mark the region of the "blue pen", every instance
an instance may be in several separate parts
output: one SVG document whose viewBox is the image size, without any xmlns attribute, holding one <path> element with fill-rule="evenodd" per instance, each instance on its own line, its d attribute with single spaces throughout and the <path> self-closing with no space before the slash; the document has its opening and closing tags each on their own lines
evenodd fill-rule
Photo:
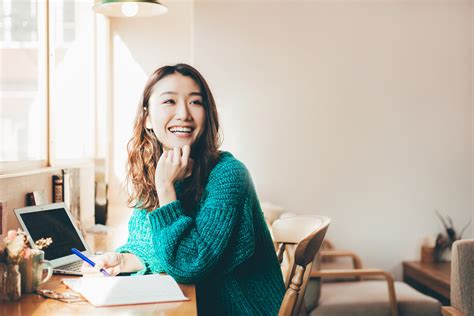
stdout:
<svg viewBox="0 0 474 316">
<path fill-rule="evenodd" d="M 71 248 L 71 251 L 80 258 L 86 262 L 93 267 L 95 266 L 95 263 L 91 260 L 88 258 L 78 250 L 75 248 Z M 101 268 L 100 271 L 105 276 L 110 276 L 110 274 L 103 268 Z"/>
</svg>

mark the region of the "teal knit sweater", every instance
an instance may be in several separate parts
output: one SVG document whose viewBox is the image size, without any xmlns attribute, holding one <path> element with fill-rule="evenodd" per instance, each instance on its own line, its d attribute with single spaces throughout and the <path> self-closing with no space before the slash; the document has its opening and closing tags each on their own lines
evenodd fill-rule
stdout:
<svg viewBox="0 0 474 316">
<path fill-rule="evenodd" d="M 180 182 L 176 186 L 178 200 L 151 211 L 135 209 L 129 222 L 129 235 L 127 243 L 116 251 L 133 253 L 141 260 L 145 268 L 137 274 L 166 272 L 178 282 L 196 284 L 199 315 L 277 315 L 285 290 L 281 272 L 276 256 L 269 231 L 266 225 L 252 181 L 246 167 L 229 153 L 222 151 L 219 161 L 211 172 L 200 202 L 192 216 L 184 211 L 180 201 Z"/>
</svg>

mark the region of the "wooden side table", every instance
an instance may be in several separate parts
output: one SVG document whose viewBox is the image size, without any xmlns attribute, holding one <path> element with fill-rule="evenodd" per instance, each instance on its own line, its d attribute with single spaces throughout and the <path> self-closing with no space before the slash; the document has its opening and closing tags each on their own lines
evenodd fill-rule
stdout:
<svg viewBox="0 0 474 316">
<path fill-rule="evenodd" d="M 423 263 L 419 261 L 411 261 L 409 262 L 403 262 L 403 278 L 405 282 L 421 292 L 437 299 L 444 305 L 450 305 L 450 284 L 451 262 L 427 263 Z"/>
</svg>

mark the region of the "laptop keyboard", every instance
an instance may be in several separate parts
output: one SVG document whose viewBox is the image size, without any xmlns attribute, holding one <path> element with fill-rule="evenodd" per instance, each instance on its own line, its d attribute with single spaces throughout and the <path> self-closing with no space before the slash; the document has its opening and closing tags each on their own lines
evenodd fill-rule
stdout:
<svg viewBox="0 0 474 316">
<path fill-rule="evenodd" d="M 82 261 L 76 261 L 56 268 L 56 269 L 79 272 L 81 271 L 81 267 L 83 263 Z"/>
</svg>

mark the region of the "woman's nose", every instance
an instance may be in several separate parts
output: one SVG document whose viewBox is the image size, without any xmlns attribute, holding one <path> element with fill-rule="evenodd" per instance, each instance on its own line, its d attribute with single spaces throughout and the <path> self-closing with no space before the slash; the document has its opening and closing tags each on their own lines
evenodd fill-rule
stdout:
<svg viewBox="0 0 474 316">
<path fill-rule="evenodd" d="M 179 102 L 177 106 L 176 113 L 176 118 L 179 119 L 184 120 L 188 120 L 191 118 L 189 110 L 185 102 Z"/>
</svg>

